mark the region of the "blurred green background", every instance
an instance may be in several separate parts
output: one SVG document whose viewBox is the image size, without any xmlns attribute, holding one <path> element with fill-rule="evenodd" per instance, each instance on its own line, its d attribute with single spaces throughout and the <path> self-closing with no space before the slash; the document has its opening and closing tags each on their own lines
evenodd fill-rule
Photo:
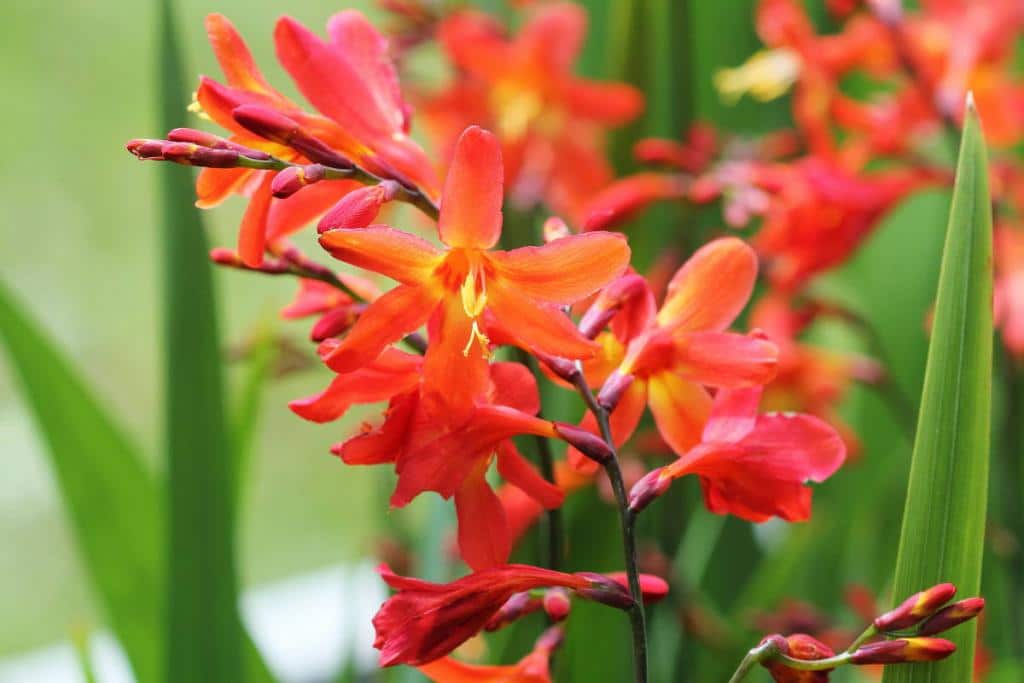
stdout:
<svg viewBox="0 0 1024 683">
<path fill-rule="evenodd" d="M 143 165 L 123 150 L 128 138 L 163 135 L 156 123 L 155 43 L 156 2 L 78 1 L 0 3 L 0 20 L 7 36 L 0 44 L 4 77 L 0 127 L 5 130 L 6 152 L 0 164 L 0 247 L 5 254 L 2 277 L 69 354 L 147 453 L 160 452 L 160 247 L 156 165 Z M 342 435 L 337 425 L 322 427 L 301 422 L 284 407 L 288 400 L 321 389 L 326 375 L 313 368 L 270 383 L 265 398 L 266 409 L 258 431 L 240 526 L 240 569 L 245 586 L 364 556 L 381 515 L 367 513 L 377 479 L 369 469 L 342 468 L 326 449 Z M 0 606 L 0 656 L 65 638 L 73 626 L 96 626 L 97 614 L 81 569 L 42 445 L 4 357 L 0 355 Z M 284 5 L 267 0 L 186 0 L 176 3 L 188 74 L 220 74 L 203 30 L 203 17 L 214 10 L 228 15 L 245 36 L 267 76 L 287 93 L 294 90 L 274 59 L 271 32 Z M 222 336 L 229 346 L 244 344 L 268 324 L 277 325 L 276 311 L 293 296 L 291 282 L 217 271 Z M 238 198 L 204 215 L 211 244 L 232 244 L 243 202 Z M 288 4 L 287 13 L 318 29 L 340 4 L 312 0 Z M 301 341 L 307 327 L 301 322 L 281 329 Z M 196 117 L 182 110 L 181 125 L 197 125 Z M 235 368 L 228 378 L 237 385 L 241 373 Z M 345 2 L 364 9 L 369 2 Z"/>
</svg>

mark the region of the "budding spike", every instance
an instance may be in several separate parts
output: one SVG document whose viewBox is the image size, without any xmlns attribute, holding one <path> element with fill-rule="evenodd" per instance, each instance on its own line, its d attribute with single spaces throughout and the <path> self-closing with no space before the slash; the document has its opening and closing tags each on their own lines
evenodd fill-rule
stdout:
<svg viewBox="0 0 1024 683">
<path fill-rule="evenodd" d="M 960 624 L 976 617 L 984 610 L 985 600 L 979 597 L 975 597 L 959 601 L 943 608 L 928 618 L 921 626 L 918 631 L 918 635 L 929 636 L 946 631 Z"/>
<path fill-rule="evenodd" d="M 884 633 L 902 630 L 916 625 L 935 612 L 955 595 L 956 587 L 949 583 L 942 583 L 910 596 L 894 609 L 876 618 L 873 623 L 877 630 Z"/>
<path fill-rule="evenodd" d="M 560 437 L 579 451 L 585 456 L 598 463 L 603 464 L 609 461 L 613 454 L 607 443 L 600 437 L 589 431 L 573 425 L 559 422 L 554 422 L 554 429 Z"/>
<path fill-rule="evenodd" d="M 944 639 L 921 637 L 915 637 L 874 642 L 862 646 L 851 655 L 850 660 L 853 664 L 861 665 L 866 664 L 889 664 L 894 663 L 938 661 L 951 655 L 956 649 L 954 643 Z"/>
</svg>

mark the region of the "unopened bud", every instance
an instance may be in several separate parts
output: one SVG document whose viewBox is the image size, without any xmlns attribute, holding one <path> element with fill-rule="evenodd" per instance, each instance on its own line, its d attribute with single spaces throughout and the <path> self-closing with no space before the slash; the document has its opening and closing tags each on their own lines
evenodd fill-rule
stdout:
<svg viewBox="0 0 1024 683">
<path fill-rule="evenodd" d="M 876 629 L 882 633 L 902 630 L 919 623 L 935 612 L 955 595 L 956 589 L 954 585 L 949 583 L 942 583 L 910 596 L 894 609 L 876 618 L 873 623 Z"/>
<path fill-rule="evenodd" d="M 483 628 L 488 631 L 496 631 L 531 613 L 538 611 L 541 607 L 541 600 L 531 596 L 529 592 L 523 592 L 512 595 L 490 619 Z"/>
<path fill-rule="evenodd" d="M 306 186 L 318 182 L 325 177 L 325 167 L 319 164 L 310 164 L 303 166 L 293 166 L 286 168 L 275 175 L 271 184 L 271 193 L 278 198 L 287 198 Z"/>
<path fill-rule="evenodd" d="M 255 160 L 268 160 L 272 158 L 270 154 L 241 145 L 232 141 L 205 131 L 188 128 L 177 128 L 170 131 L 166 136 L 169 141 L 190 143 L 209 148 L 218 149 L 228 149 L 237 151 L 242 155 Z"/>
<path fill-rule="evenodd" d="M 633 375 L 621 373 L 619 370 L 615 370 L 606 380 L 599 392 L 597 398 L 598 403 L 609 412 L 613 411 L 626 391 L 631 385 L 634 379 Z"/>
<path fill-rule="evenodd" d="M 777 634 L 769 636 L 762 640 L 760 646 L 770 643 L 777 653 L 800 661 L 814 661 L 831 658 L 835 652 L 822 642 L 806 634 L 798 633 L 785 638 Z M 812 671 L 794 669 L 778 658 L 769 657 L 763 663 L 776 683 L 827 683 L 831 669 Z"/>
<path fill-rule="evenodd" d="M 217 247 L 210 250 L 209 255 L 211 261 L 219 265 L 237 267 L 241 265 L 242 261 L 239 255 L 233 250 L 222 247 Z"/>
<path fill-rule="evenodd" d="M 628 590 L 611 578 L 600 574 L 584 572 L 575 574 L 586 579 L 592 584 L 587 588 L 575 589 L 576 593 L 585 599 L 621 609 L 631 609 L 635 604 Z"/>
<path fill-rule="evenodd" d="M 548 617 L 554 622 L 560 622 L 567 618 L 571 608 L 571 600 L 567 591 L 562 588 L 553 588 L 546 591 L 543 598 L 543 608 Z"/>
<path fill-rule="evenodd" d="M 938 661 L 951 655 L 956 649 L 954 643 L 944 639 L 921 637 L 915 637 L 874 642 L 862 646 L 851 655 L 850 660 L 853 664 L 861 665 L 866 664 L 889 664 L 894 663 Z"/>
<path fill-rule="evenodd" d="M 333 150 L 325 143 L 302 129 L 299 123 L 275 110 L 257 105 L 242 105 L 232 110 L 232 115 L 237 123 L 253 133 L 270 141 L 291 147 L 314 162 L 337 168 L 352 168 L 351 162 Z"/>
<path fill-rule="evenodd" d="M 664 475 L 664 468 L 659 468 L 650 472 L 638 481 L 632 488 L 629 495 L 629 508 L 633 513 L 637 513 L 644 509 L 654 500 L 663 494 L 669 488 L 672 478 Z"/>
<path fill-rule="evenodd" d="M 549 243 L 555 240 L 568 236 L 572 234 L 567 224 L 561 218 L 555 217 L 549 217 L 543 225 L 542 233 L 545 243 Z"/>
<path fill-rule="evenodd" d="M 163 152 L 163 159 L 177 164 L 216 168 L 230 168 L 238 166 L 242 155 L 236 150 L 208 148 L 191 143 L 169 142 L 165 146 Z"/>
<path fill-rule="evenodd" d="M 625 307 L 633 303 L 642 302 L 644 298 L 650 296 L 650 289 L 643 277 L 634 273 L 620 277 L 604 288 L 581 319 L 578 327 L 582 335 L 591 339 L 595 338 L 608 323 Z"/>
<path fill-rule="evenodd" d="M 644 604 L 653 604 L 663 599 L 668 595 L 670 588 L 668 583 L 660 577 L 651 574 L 643 573 L 638 576 Z M 606 575 L 625 589 L 629 591 L 628 575 L 624 572 L 614 572 Z"/>
<path fill-rule="evenodd" d="M 600 464 L 608 462 L 613 456 L 613 452 L 607 443 L 599 436 L 585 429 L 565 423 L 555 422 L 554 427 L 556 432 L 561 438 L 574 447 L 586 457 Z"/>
<path fill-rule="evenodd" d="M 358 307 L 350 306 L 346 306 L 333 309 L 325 313 L 314 325 L 311 330 L 310 339 L 315 342 L 320 342 L 326 339 L 340 335 L 352 327 L 358 319 L 359 312 Z"/>
<path fill-rule="evenodd" d="M 580 373 L 580 371 L 575 362 L 571 360 L 547 354 L 534 349 L 532 352 L 534 356 L 557 376 L 567 382 L 572 383 Z"/>
<path fill-rule="evenodd" d="M 369 226 L 376 218 L 383 204 L 393 199 L 401 189 L 401 185 L 397 182 L 392 180 L 385 180 L 378 184 L 359 188 L 350 192 L 340 199 L 338 203 L 325 214 L 318 224 L 318 233 L 340 228 L 360 228 Z"/>
<path fill-rule="evenodd" d="M 985 600 L 979 597 L 975 597 L 959 601 L 943 608 L 928 618 L 917 631 L 920 636 L 929 636 L 946 631 L 962 623 L 975 618 L 984 610 Z"/>
</svg>

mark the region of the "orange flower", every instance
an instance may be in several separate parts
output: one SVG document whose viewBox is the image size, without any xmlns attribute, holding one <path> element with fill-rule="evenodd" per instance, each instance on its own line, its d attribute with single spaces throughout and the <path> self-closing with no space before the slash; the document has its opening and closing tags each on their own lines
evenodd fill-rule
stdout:
<svg viewBox="0 0 1024 683">
<path fill-rule="evenodd" d="M 196 108 L 232 134 L 231 141 L 293 163 L 308 163 L 316 151 L 342 163 L 349 161 L 378 176 L 408 182 L 430 197 L 436 196 L 436 182 L 425 154 L 408 136 L 408 106 L 402 100 L 395 71 L 387 55 L 387 41 L 356 11 L 343 11 L 328 22 L 329 42 L 325 43 L 295 20 L 285 17 L 278 22 L 275 39 L 279 59 L 308 100 L 324 114 L 309 114 L 267 83 L 244 42 L 228 19 L 215 13 L 207 17 L 206 26 L 210 41 L 228 84 L 224 85 L 203 76 L 196 94 Z M 275 199 L 271 185 L 276 172 L 243 167 L 202 169 L 197 182 L 198 207 L 213 207 L 235 192 L 251 197 L 243 219 L 239 237 L 239 254 L 248 266 L 259 266 L 266 243 L 272 243 L 309 223 L 359 184 L 349 180 L 325 180 L 311 184 L 283 199 Z M 272 121 L 279 129 L 272 135 L 264 129 L 255 130 L 243 124 L 252 120 Z M 238 117 L 239 107 L 248 107 L 249 119 Z"/>
<path fill-rule="evenodd" d="M 401 284 L 370 304 L 348 335 L 325 360 L 336 372 L 349 372 L 371 361 L 388 345 L 429 322 L 430 342 L 424 365 L 425 401 L 456 423 L 466 417 L 486 381 L 489 346 L 483 315 L 488 313 L 523 342 L 543 352 L 570 358 L 590 357 L 596 349 L 558 308 L 586 297 L 619 275 L 627 265 L 630 251 L 623 236 L 600 232 L 565 237 L 541 246 L 505 251 L 492 250 L 501 235 L 502 176 L 501 153 L 496 137 L 484 130 L 473 126 L 462 134 L 444 187 L 438 229 L 445 248 L 439 249 L 422 239 L 386 226 L 330 230 L 321 234 L 320 244 L 338 259 L 397 279 Z"/>
<path fill-rule="evenodd" d="M 550 683 L 551 679 L 549 669 L 551 654 L 559 646 L 564 634 L 559 626 L 554 626 L 545 631 L 535 644 L 534 649 L 513 666 L 489 666 L 466 664 L 448 656 L 418 667 L 419 671 L 435 683 Z"/>
<path fill-rule="evenodd" d="M 583 42 L 587 16 L 581 7 L 564 2 L 541 7 L 512 39 L 504 36 L 502 27 L 481 12 L 461 11 L 446 19 L 439 30 L 440 43 L 459 73 L 451 88 L 426 100 L 420 109 L 446 157 L 451 155 L 455 139 L 467 124 L 481 124 L 496 130 L 503 144 L 509 193 L 521 203 L 530 204 L 543 199 L 555 212 L 577 220 L 580 205 L 612 178 L 612 172 L 602 150 L 604 129 L 628 122 L 642 110 L 642 94 L 626 84 L 593 82 L 573 75 L 572 68 Z"/>
<path fill-rule="evenodd" d="M 724 238 L 712 242 L 699 249 L 676 273 L 669 284 L 667 296 L 660 309 L 653 316 L 647 306 L 636 307 L 630 327 L 634 330 L 617 369 L 604 385 L 608 387 L 615 383 L 625 387 L 611 416 L 612 432 L 617 442 L 623 443 L 635 430 L 645 406 L 649 405 L 660 434 L 674 451 L 681 455 L 699 442 L 701 430 L 710 412 L 711 399 L 704 386 L 732 388 L 747 387 L 765 383 L 774 376 L 777 351 L 773 344 L 763 339 L 724 331 L 742 311 L 753 289 L 757 268 L 757 259 L 752 249 L 738 238 Z M 594 466 L 575 452 L 569 456 L 578 467 L 591 470 Z M 580 425 L 596 432 L 596 424 L 591 414 Z M 599 299 L 596 307 L 608 305 Z M 588 312 L 584 322 L 595 313 Z"/>
</svg>

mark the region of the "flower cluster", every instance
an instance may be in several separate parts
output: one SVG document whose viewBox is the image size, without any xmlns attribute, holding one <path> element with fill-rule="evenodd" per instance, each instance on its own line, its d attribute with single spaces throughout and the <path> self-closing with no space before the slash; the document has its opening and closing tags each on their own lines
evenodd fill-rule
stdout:
<svg viewBox="0 0 1024 683">
<path fill-rule="evenodd" d="M 331 450 L 347 465 L 387 465 L 397 475 L 390 506 L 399 509 L 428 491 L 455 503 L 458 554 L 471 572 L 447 584 L 380 573 L 395 592 L 374 618 L 381 665 L 415 665 L 434 681 L 491 680 L 548 681 L 548 663 L 574 599 L 598 602 L 630 613 L 635 638 L 643 639 L 643 603 L 666 595 L 666 582 L 638 572 L 632 524 L 639 513 L 685 475 L 698 477 L 708 511 L 753 521 L 806 521 L 812 512 L 812 486 L 832 477 L 858 442 L 836 419 L 835 406 L 851 379 L 876 381 L 882 373 L 873 361 L 808 347 L 798 337 L 824 304 L 794 305 L 797 290 L 808 278 L 846 258 L 888 208 L 910 191 L 945 177 L 915 165 L 868 173 L 862 167 L 867 151 L 899 152 L 850 112 L 843 120 L 857 134 L 839 144 L 816 125 L 823 98 L 864 118 L 887 115 L 917 129 L 937 117 L 920 95 L 873 108 L 848 102 L 833 88 L 836 77 L 856 65 L 892 72 L 894 57 L 874 54 L 886 24 L 868 16 L 828 43 L 828 60 L 808 59 L 822 47 L 794 1 L 762 2 L 758 26 L 774 52 L 722 79 L 724 90 L 737 91 L 759 69 L 782 69 L 798 87 L 798 120 L 810 147 L 795 161 L 793 140 L 782 136 L 736 154 L 706 128 L 695 129 L 685 143 L 647 140 L 636 149 L 641 159 L 670 169 L 615 181 L 603 149 L 605 133 L 638 115 L 644 99 L 629 85 L 585 80 L 572 72 L 587 24 L 583 10 L 568 3 L 541 4 L 512 36 L 486 15 L 462 9 L 439 15 L 416 12 L 417 2 L 391 3 L 407 19 L 405 48 L 435 36 L 454 73 L 444 89 L 404 96 L 389 40 L 355 10 L 330 18 L 325 39 L 288 17 L 273 31 L 278 58 L 313 111 L 287 98 L 267 82 L 229 20 L 212 14 L 206 26 L 225 81 L 201 78 L 193 109 L 225 130 L 224 136 L 187 128 L 127 145 L 137 157 L 202 167 L 196 185 L 199 207 L 211 208 L 235 193 L 248 200 L 235 249 L 215 248 L 211 259 L 230 268 L 298 278 L 298 294 L 282 313 L 285 318 L 317 317 L 309 334 L 330 381 L 322 391 L 289 404 L 295 415 L 317 423 L 338 421 L 356 404 L 387 404 L 378 418 L 344 437 Z M 557 510 L 571 493 L 607 477 L 623 518 L 624 573 L 559 572 L 557 552 L 547 568 L 509 563 L 518 539 L 545 510 Z M 737 228 L 758 216 L 766 223 L 751 245 L 734 235 L 709 240 L 671 274 L 634 270 L 627 235 L 609 230 L 647 202 L 661 199 L 724 200 L 726 221 Z M 478 667 L 448 657 L 464 641 L 540 610 L 552 621 L 530 654 L 512 666 Z M 618 448 L 628 445 L 649 411 L 668 463 L 624 477 Z M 541 376 L 578 395 L 586 411 L 576 425 L 546 418 L 537 384 Z M 519 227 L 526 210 L 555 214 L 536 235 L 503 225 L 511 214 Z M 291 237 L 308 228 L 322 255 L 347 266 L 342 271 L 300 251 Z M 397 203 L 412 205 L 421 215 L 393 213 L 398 228 L 377 221 Z M 742 318 L 762 274 L 773 290 Z M 410 135 L 413 121 L 423 122 L 433 144 L 429 153 Z M 816 659 L 797 641 L 777 650 L 796 659 Z M 536 442 L 540 469 L 519 449 Z M 1017 293 L 1011 286 L 1002 299 L 1011 310 Z"/>
</svg>

